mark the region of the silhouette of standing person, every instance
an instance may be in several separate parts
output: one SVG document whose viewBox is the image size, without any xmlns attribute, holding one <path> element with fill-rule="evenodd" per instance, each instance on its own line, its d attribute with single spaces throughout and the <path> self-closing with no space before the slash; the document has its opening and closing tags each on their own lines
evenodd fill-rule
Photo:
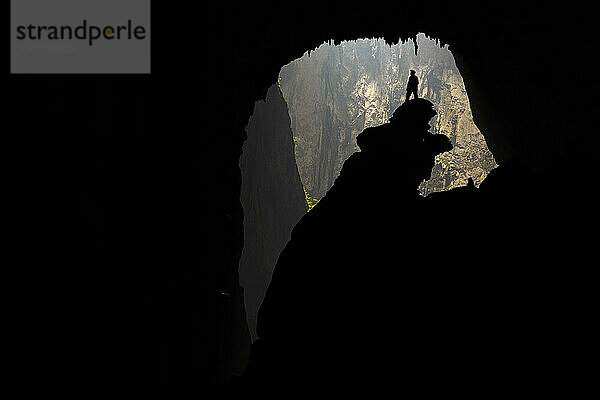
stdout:
<svg viewBox="0 0 600 400">
<path fill-rule="evenodd" d="M 415 70 L 410 70 L 410 76 L 408 81 L 406 90 L 407 90 L 405 102 L 409 100 L 411 94 L 414 94 L 414 98 L 417 99 L 418 97 L 417 91 L 419 82 L 418 78 L 415 74 Z"/>
</svg>

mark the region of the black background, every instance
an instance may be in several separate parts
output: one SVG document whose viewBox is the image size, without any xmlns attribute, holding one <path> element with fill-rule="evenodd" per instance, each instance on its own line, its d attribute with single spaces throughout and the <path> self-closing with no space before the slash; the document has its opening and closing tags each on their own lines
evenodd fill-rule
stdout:
<svg viewBox="0 0 600 400">
<path fill-rule="evenodd" d="M 325 41 L 381 36 L 393 41 L 424 31 L 456 46 L 477 73 L 478 57 L 489 57 L 489 40 L 515 47 L 515 59 L 530 50 L 521 40 L 531 32 L 537 38 L 529 45 L 561 50 L 550 72 L 567 71 L 578 76 L 577 84 L 587 81 L 578 75 L 594 72 L 574 71 L 568 55 L 595 53 L 590 12 L 573 3 L 548 8 L 495 2 L 475 5 L 456 2 L 393 2 L 370 5 L 308 3 L 262 5 L 233 3 L 213 5 L 199 2 L 152 2 L 152 75 L 9 75 L 5 138 L 18 141 L 5 147 L 11 160 L 5 170 L 13 187 L 6 194 L 16 202 L 5 210 L 17 225 L 8 235 L 17 239 L 16 256 L 6 263 L 9 322 L 4 326 L 14 339 L 7 344 L 16 354 L 13 370 L 24 379 L 21 388 L 66 392 L 149 393 L 202 392 L 207 385 L 224 382 L 239 369 L 239 353 L 247 347 L 237 283 L 237 264 L 242 246 L 242 211 L 239 202 L 240 173 L 238 163 L 246 123 L 256 100 L 263 97 L 282 66 Z M 556 97 L 573 96 L 576 85 L 565 84 Z M 555 42 L 546 44 L 540 34 L 547 33 Z M 546 64 L 534 68 L 550 75 Z M 234 294 L 229 299 L 219 295 L 224 291 Z"/>
</svg>

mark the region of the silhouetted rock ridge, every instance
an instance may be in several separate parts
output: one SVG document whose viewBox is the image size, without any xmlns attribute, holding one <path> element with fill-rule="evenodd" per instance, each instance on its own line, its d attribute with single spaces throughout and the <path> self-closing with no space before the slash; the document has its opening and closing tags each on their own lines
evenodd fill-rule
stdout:
<svg viewBox="0 0 600 400">
<path fill-rule="evenodd" d="M 427 329 L 432 312 L 422 312 L 443 292 L 438 289 L 445 280 L 423 280 L 423 274 L 429 275 L 431 271 L 421 268 L 417 260 L 427 249 L 426 236 L 431 227 L 421 219 L 427 213 L 425 199 L 418 195 L 418 185 L 429 176 L 436 155 L 453 148 L 446 136 L 429 134 L 429 121 L 435 114 L 432 103 L 424 99 L 410 100 L 398 108 L 388 124 L 367 129 L 357 137 L 361 152 L 354 153 L 345 163 L 334 185 L 314 209 L 303 217 L 293 230 L 291 240 L 280 255 L 265 299 L 259 313 L 258 332 L 260 338 L 255 344 L 245 380 L 260 387 L 260 382 L 280 385 L 304 383 L 307 387 L 325 382 L 332 383 L 342 379 L 358 378 L 364 383 L 398 371 L 376 368 L 399 356 L 398 350 L 406 355 L 414 350 L 396 347 L 402 341 L 419 338 L 419 342 L 436 330 Z M 412 363 L 426 361 L 429 350 L 419 349 L 425 358 L 418 360 L 415 353 Z M 418 308 L 408 307 L 417 298 L 421 299 Z M 444 218 L 441 210 L 434 218 Z"/>
<path fill-rule="evenodd" d="M 324 198 L 295 226 L 289 243 L 281 253 L 259 314 L 258 334 L 244 378 L 239 382 L 245 390 L 255 390 L 266 398 L 290 391 L 373 395 L 399 391 L 406 395 L 495 392 L 512 393 L 524 386 L 545 388 L 564 378 L 566 383 L 582 372 L 564 367 L 572 364 L 573 353 L 565 349 L 580 346 L 576 338 L 588 333 L 590 293 L 575 271 L 585 271 L 585 263 L 581 258 L 584 239 L 574 226 L 586 215 L 578 213 L 573 201 L 547 183 L 558 175 L 536 175 L 516 159 L 500 164 L 477 189 L 474 184 L 421 198 L 416 187 L 431 171 L 434 156 L 452 148 L 446 136 L 428 134 L 428 121 L 435 113 L 429 100 L 411 100 L 398 108 L 388 124 L 363 131 L 357 138 L 361 151 L 353 154 L 344 164 L 339 176 Z M 551 210 L 571 204 L 571 219 L 552 218 Z M 570 240 L 559 234 L 565 230 L 573 233 Z M 482 229 L 489 225 L 497 229 Z"/>
</svg>

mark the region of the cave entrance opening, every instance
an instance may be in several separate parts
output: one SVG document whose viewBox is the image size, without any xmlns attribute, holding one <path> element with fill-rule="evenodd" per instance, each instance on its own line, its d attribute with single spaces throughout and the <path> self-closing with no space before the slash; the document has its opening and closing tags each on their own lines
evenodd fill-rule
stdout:
<svg viewBox="0 0 600 400">
<path fill-rule="evenodd" d="M 281 68 L 277 83 L 270 88 L 264 101 L 258 101 L 246 129 L 247 137 L 240 162 L 242 177 L 241 203 L 244 209 L 244 246 L 240 264 L 240 284 L 244 288 L 247 317 L 252 337 L 256 338 L 256 318 L 279 254 L 289 240 L 292 229 L 299 219 L 317 203 L 334 183 L 345 160 L 359 150 L 355 138 L 366 128 L 386 123 L 398 106 L 404 101 L 409 70 L 415 70 L 420 82 L 418 94 L 434 103 L 437 114 L 431 122 L 431 133 L 448 135 L 454 149 L 438 156 L 430 179 L 421 183 L 420 192 L 424 195 L 466 185 L 470 177 L 478 186 L 496 164 L 482 134 L 474 123 L 465 86 L 448 46 L 440 46 L 438 41 L 419 33 L 415 40 L 390 46 L 382 39 L 363 39 L 336 44 L 327 42 Z"/>
<path fill-rule="evenodd" d="M 423 34 L 418 34 L 416 40 L 389 46 L 383 39 L 363 39 L 336 44 L 326 43 L 281 68 L 278 84 L 288 105 L 295 145 L 296 160 L 309 207 L 314 206 L 334 183 L 345 160 L 353 153 L 360 150 L 355 139 L 365 128 L 385 124 L 404 99 L 410 69 L 415 70 L 420 82 L 418 94 L 432 102 L 438 113 L 431 123 L 431 132 L 448 135 L 455 149 L 437 157 L 431 178 L 420 186 L 420 193 L 424 195 L 466 185 L 470 177 L 479 185 L 496 164 L 482 134 L 474 123 L 464 82 L 449 48 Z"/>
</svg>

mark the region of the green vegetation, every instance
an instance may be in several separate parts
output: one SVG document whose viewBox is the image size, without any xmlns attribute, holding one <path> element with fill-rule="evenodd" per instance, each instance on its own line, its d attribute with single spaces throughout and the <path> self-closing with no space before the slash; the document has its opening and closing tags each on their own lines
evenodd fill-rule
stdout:
<svg viewBox="0 0 600 400">
<path fill-rule="evenodd" d="M 319 201 L 319 199 L 317 199 L 311 196 L 308 192 L 304 186 L 303 187 L 304 191 L 307 205 L 308 205 L 308 211 L 310 211 Z"/>
</svg>

